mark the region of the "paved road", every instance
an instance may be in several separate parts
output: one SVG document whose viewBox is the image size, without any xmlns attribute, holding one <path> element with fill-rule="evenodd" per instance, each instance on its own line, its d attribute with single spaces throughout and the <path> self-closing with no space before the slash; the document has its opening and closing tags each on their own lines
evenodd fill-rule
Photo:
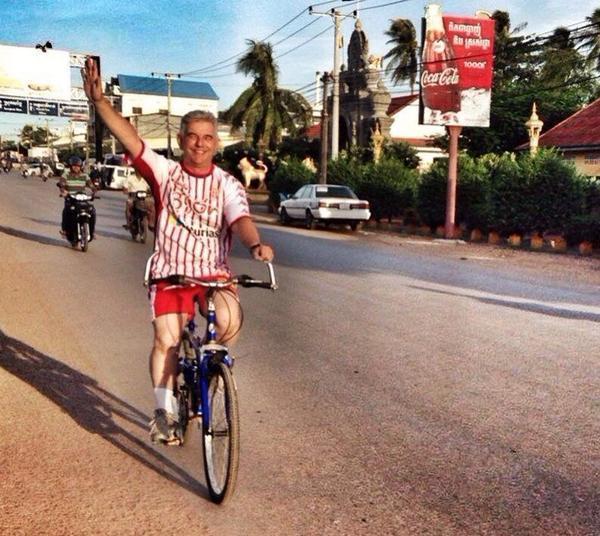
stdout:
<svg viewBox="0 0 600 536">
<path fill-rule="evenodd" d="M 57 234 L 61 204 L 54 183 L 0 175 L 0 393 L 4 410 L 0 428 L 0 534 L 158 534 L 166 531 L 221 535 L 422 534 L 457 535 L 488 534 L 596 534 L 600 533 L 599 356 L 600 289 L 596 283 L 541 278 L 499 262 L 466 262 L 426 249 L 344 232 L 261 226 L 264 237 L 275 245 L 281 290 L 274 294 L 256 289 L 242 292 L 246 317 L 243 337 L 237 347 L 236 377 L 241 399 L 243 434 L 240 481 L 232 504 L 220 509 L 207 500 L 198 445 L 193 441 L 182 449 L 153 447 L 146 438 L 146 423 L 153 407 L 145 363 L 152 331 L 141 276 L 151 246 L 133 243 L 122 230 L 124 195 L 105 191 L 97 202 L 99 237 L 85 254 L 69 249 Z M 237 248 L 232 258 L 235 270 L 256 273 L 257 265 Z"/>
</svg>

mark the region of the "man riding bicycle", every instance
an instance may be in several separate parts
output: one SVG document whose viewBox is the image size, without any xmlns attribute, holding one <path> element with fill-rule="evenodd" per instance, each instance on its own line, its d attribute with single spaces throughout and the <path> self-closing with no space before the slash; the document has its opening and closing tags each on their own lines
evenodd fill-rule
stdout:
<svg viewBox="0 0 600 536">
<path fill-rule="evenodd" d="M 228 259 L 234 232 L 256 260 L 271 261 L 274 255 L 272 248 L 261 242 L 259 233 L 251 218 L 245 190 L 237 179 L 212 163 L 219 144 L 216 119 L 210 112 L 194 111 L 183 116 L 177 140 L 183 154 L 180 162 L 167 159 L 154 152 L 139 136 L 133 125 L 120 115 L 103 95 L 102 85 L 95 62 L 89 57 L 82 73 L 86 95 L 108 128 L 132 157 L 133 165 L 150 184 L 156 208 L 155 248 L 151 258 L 150 277 L 156 282 L 151 285 L 149 294 L 153 316 L 154 340 L 150 360 L 150 370 L 154 391 L 156 408 L 150 428 L 151 439 L 155 442 L 169 443 L 175 438 L 178 410 L 174 391 L 178 362 L 178 349 L 185 324 L 195 313 L 195 302 L 199 303 L 201 313 L 206 314 L 203 287 L 174 287 L 165 280 L 170 276 L 178 274 L 200 279 L 228 278 L 231 274 Z M 231 344 L 238 336 L 241 326 L 242 314 L 236 290 L 230 288 L 219 291 L 215 297 L 218 318 L 217 333 L 221 342 Z"/>
</svg>

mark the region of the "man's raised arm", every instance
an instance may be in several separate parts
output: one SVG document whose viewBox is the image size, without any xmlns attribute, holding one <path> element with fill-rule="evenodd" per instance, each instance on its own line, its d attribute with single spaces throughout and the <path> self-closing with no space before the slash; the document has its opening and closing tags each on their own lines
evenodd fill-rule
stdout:
<svg viewBox="0 0 600 536">
<path fill-rule="evenodd" d="M 141 139 L 133 126 L 118 112 L 113 107 L 107 98 L 103 94 L 102 82 L 98 72 L 97 65 L 93 58 L 87 58 L 84 69 L 81 71 L 85 92 L 90 102 L 94 104 L 96 110 L 108 128 L 115 137 L 123 146 L 128 153 L 134 158 L 140 154 L 143 146 Z"/>
</svg>

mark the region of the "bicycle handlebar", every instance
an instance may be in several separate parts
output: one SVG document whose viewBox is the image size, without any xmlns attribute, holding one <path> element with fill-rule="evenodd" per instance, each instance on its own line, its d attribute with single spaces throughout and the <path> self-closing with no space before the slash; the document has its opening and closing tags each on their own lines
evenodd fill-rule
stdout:
<svg viewBox="0 0 600 536">
<path fill-rule="evenodd" d="M 276 280 L 273 266 L 271 262 L 265 262 L 269 275 L 269 281 L 258 280 L 247 274 L 242 274 L 226 280 L 209 281 L 198 279 L 183 275 L 173 275 L 166 278 L 156 279 L 157 280 L 145 278 L 144 283 L 145 286 L 161 281 L 165 281 L 175 285 L 196 285 L 211 288 L 226 288 L 235 284 L 238 284 L 243 287 L 248 288 L 254 287 L 270 289 L 274 291 L 278 288 Z"/>
</svg>

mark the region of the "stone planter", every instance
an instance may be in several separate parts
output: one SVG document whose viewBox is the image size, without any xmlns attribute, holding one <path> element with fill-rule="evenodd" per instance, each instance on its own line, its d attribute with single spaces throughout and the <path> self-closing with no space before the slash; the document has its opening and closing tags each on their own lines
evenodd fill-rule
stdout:
<svg viewBox="0 0 600 536">
<path fill-rule="evenodd" d="M 500 244 L 502 240 L 500 236 L 497 232 L 493 231 L 491 231 L 488 235 L 488 243 L 491 244 L 496 245 Z"/>
<path fill-rule="evenodd" d="M 470 241 L 477 242 L 479 242 L 483 240 L 483 236 L 482 232 L 478 229 L 473 229 L 470 234 Z"/>
<path fill-rule="evenodd" d="M 510 246 L 515 247 L 520 247 L 521 245 L 521 235 L 520 235 L 516 233 L 512 233 L 508 238 L 508 242 Z"/>
<path fill-rule="evenodd" d="M 584 256 L 588 256 L 592 255 L 593 251 L 593 247 L 591 242 L 583 240 L 579 245 L 578 248 L 580 254 Z"/>
<path fill-rule="evenodd" d="M 540 250 L 543 248 L 544 241 L 542 237 L 537 233 L 536 233 L 531 236 L 531 238 L 530 245 L 531 249 Z"/>
<path fill-rule="evenodd" d="M 546 235 L 544 238 L 549 247 L 552 251 L 559 252 L 566 252 L 567 248 L 567 244 L 565 238 L 561 235 Z"/>
</svg>

